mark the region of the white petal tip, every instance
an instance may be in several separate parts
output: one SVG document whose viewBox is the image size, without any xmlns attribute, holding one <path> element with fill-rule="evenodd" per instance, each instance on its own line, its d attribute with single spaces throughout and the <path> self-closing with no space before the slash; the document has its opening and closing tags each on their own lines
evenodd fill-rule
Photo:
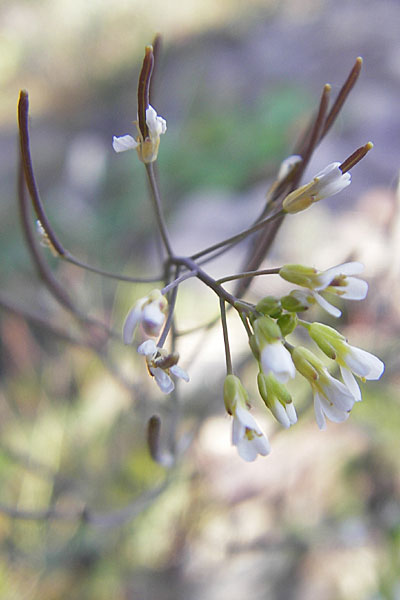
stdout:
<svg viewBox="0 0 400 600">
<path fill-rule="evenodd" d="M 114 150 L 118 153 L 133 149 L 134 149 L 139 145 L 132 136 L 128 135 L 118 137 L 114 136 L 112 144 Z"/>
</svg>

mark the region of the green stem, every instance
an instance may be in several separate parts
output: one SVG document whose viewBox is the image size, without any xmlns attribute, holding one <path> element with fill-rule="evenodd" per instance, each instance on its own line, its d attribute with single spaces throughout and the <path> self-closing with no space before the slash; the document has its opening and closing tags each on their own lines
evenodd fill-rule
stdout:
<svg viewBox="0 0 400 600">
<path fill-rule="evenodd" d="M 227 374 L 232 374 L 233 372 L 230 350 L 228 332 L 226 317 L 225 302 L 221 297 L 220 302 L 221 318 L 223 334 L 224 344 L 225 350 L 226 364 Z"/>
</svg>

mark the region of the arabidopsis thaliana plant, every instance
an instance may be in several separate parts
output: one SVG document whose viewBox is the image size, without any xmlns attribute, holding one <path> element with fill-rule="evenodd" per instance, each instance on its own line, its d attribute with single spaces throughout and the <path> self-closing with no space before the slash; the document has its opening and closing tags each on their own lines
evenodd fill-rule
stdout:
<svg viewBox="0 0 400 600">
<path fill-rule="evenodd" d="M 145 356 L 149 372 L 154 378 L 158 386 L 163 393 L 168 394 L 174 390 L 175 385 L 172 379 L 171 375 L 186 382 L 190 381 L 186 371 L 176 364 L 179 359 L 179 355 L 175 353 L 172 354 L 162 348 L 157 347 L 154 340 L 146 340 L 137 349 L 138 353 Z"/>
<path fill-rule="evenodd" d="M 138 127 L 138 136 L 135 140 L 131 135 L 118 136 L 113 136 L 113 148 L 118 153 L 123 152 L 127 150 L 136 149 L 140 160 L 145 163 L 154 162 L 157 158 L 160 140 L 160 136 L 166 132 L 167 128 L 165 119 L 158 115 L 155 109 L 150 104 L 146 110 L 146 123 L 149 134 L 144 140 L 142 134 Z"/>
<path fill-rule="evenodd" d="M 259 454 L 265 457 L 270 451 L 270 445 L 267 438 L 251 414 L 248 409 L 248 396 L 238 377 L 231 374 L 226 377 L 224 385 L 224 399 L 226 410 L 233 417 L 232 428 L 232 444 L 237 447 L 239 455 L 246 461 L 251 462 L 255 460 Z"/>
<path fill-rule="evenodd" d="M 291 192 L 284 200 L 282 205 L 285 212 L 290 213 L 296 213 L 306 209 L 312 204 L 322 199 L 333 196 L 341 191 L 351 183 L 351 177 L 350 172 L 342 173 L 339 162 L 335 162 L 330 164 L 315 176 L 311 182 Z"/>
<path fill-rule="evenodd" d="M 123 339 L 125 344 L 131 344 L 136 327 L 140 324 L 143 330 L 146 335 L 156 337 L 159 335 L 165 319 L 165 315 L 167 311 L 168 304 L 166 298 L 161 294 L 160 290 L 155 289 L 147 296 L 138 300 L 128 313 L 123 326 Z"/>
</svg>

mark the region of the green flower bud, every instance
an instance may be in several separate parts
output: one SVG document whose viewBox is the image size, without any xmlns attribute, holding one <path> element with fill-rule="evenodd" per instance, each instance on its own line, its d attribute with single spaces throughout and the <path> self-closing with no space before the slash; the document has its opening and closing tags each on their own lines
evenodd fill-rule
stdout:
<svg viewBox="0 0 400 600">
<path fill-rule="evenodd" d="M 282 267 L 279 272 L 279 275 L 284 279 L 299 286 L 311 288 L 313 287 L 317 277 L 318 273 L 317 269 L 297 264 L 287 264 Z"/>
<path fill-rule="evenodd" d="M 319 377 L 319 372 L 324 370 L 324 365 L 311 351 L 304 347 L 298 346 L 300 347 L 296 347 L 292 353 L 292 359 L 298 372 L 308 379 L 316 381 Z"/>
<path fill-rule="evenodd" d="M 290 312 L 302 312 L 308 309 L 311 305 L 315 303 L 315 298 L 304 290 L 293 290 L 290 294 L 281 298 L 281 302 L 282 308 Z"/>
<path fill-rule="evenodd" d="M 330 358 L 334 360 L 337 358 L 338 352 L 346 350 L 346 341 L 344 337 L 332 327 L 319 323 L 312 323 L 308 329 L 310 337 L 314 340 L 322 351 Z"/>
<path fill-rule="evenodd" d="M 274 318 L 278 317 L 282 311 L 281 305 L 279 299 L 272 296 L 267 296 L 260 300 L 256 306 L 256 311 L 264 315 L 270 316 Z"/>
<path fill-rule="evenodd" d="M 279 327 L 275 320 L 268 316 L 258 317 L 254 322 L 254 329 L 257 342 L 259 348 L 262 349 L 265 345 L 281 339 L 281 332 Z"/>
<path fill-rule="evenodd" d="M 275 377 L 271 374 L 267 375 L 260 371 L 257 378 L 258 388 L 261 396 L 268 409 L 272 412 L 275 417 L 283 426 L 287 428 L 296 423 L 297 419 L 296 411 L 292 401 L 291 395 L 283 384 L 277 381 Z"/>
<path fill-rule="evenodd" d="M 297 325 L 298 319 L 295 314 L 284 314 L 279 317 L 277 321 L 279 327 L 281 331 L 283 337 L 285 337 L 294 331 Z"/>
<path fill-rule="evenodd" d="M 232 415 L 234 411 L 236 406 L 240 405 L 244 407 L 248 405 L 248 396 L 247 392 L 241 383 L 240 379 L 232 374 L 228 374 L 225 379 L 224 384 L 224 392 L 223 390 L 225 408 L 228 414 Z"/>
</svg>

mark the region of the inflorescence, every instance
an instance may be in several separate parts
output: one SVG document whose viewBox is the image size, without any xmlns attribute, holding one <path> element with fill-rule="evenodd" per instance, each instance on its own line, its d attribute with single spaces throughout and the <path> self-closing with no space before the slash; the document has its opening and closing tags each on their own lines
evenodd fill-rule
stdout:
<svg viewBox="0 0 400 600">
<path fill-rule="evenodd" d="M 214 291 L 219 298 L 227 373 L 224 384 L 223 395 L 226 411 L 232 418 L 232 442 L 244 460 L 253 461 L 259 455 L 267 455 L 270 451 L 269 441 L 252 415 L 248 393 L 233 369 L 226 316 L 226 304 L 238 313 L 248 339 L 250 350 L 258 367 L 257 384 L 260 396 L 266 407 L 285 429 L 297 423 L 295 404 L 286 384 L 300 375 L 308 381 L 312 391 L 316 421 L 319 429 L 326 429 L 326 419 L 339 423 L 347 419 L 355 403 L 362 400 L 358 380 L 379 380 L 384 370 L 384 363 L 372 354 L 353 346 L 335 329 L 322 323 L 306 321 L 303 317 L 311 307 L 317 305 L 335 318 L 341 317 L 341 310 L 332 303 L 332 299 L 362 300 L 367 296 L 368 284 L 358 277 L 364 268 L 359 262 L 349 262 L 321 271 L 313 267 L 296 264 L 288 264 L 272 269 L 260 269 L 260 264 L 265 256 L 284 217 L 301 212 L 314 204 L 347 188 L 351 182 L 350 170 L 373 148 L 370 142 L 360 147 L 343 162 L 332 162 L 308 183 L 300 186 L 300 180 L 314 150 L 329 130 L 359 75 L 362 60 L 358 58 L 336 100 L 329 109 L 331 86 L 324 86 L 317 115 L 297 153 L 283 161 L 276 179 L 268 192 L 266 208 L 252 226 L 189 257 L 178 256 L 174 252 L 165 220 L 162 202 L 153 166 L 160 148 L 160 136 L 167 132 L 166 121 L 150 103 L 150 84 L 154 63 L 153 47 L 147 46 L 138 85 L 137 139 L 125 134 L 112 140 L 116 153 L 135 148 L 146 169 L 157 228 L 164 248 L 164 287 L 155 289 L 137 301 L 127 315 L 123 328 L 123 342 L 131 345 L 139 329 L 141 339 L 136 351 L 145 358 L 148 372 L 163 393 L 169 394 L 175 390 L 176 380 L 190 381 L 187 372 L 178 365 L 179 355 L 175 348 L 176 336 L 170 335 L 174 317 L 175 302 L 179 287 L 188 277 L 195 277 Z M 22 163 L 26 182 L 38 220 L 37 225 L 42 244 L 50 247 L 59 257 L 91 270 L 65 250 L 55 235 L 41 205 L 33 175 L 27 126 L 27 93 L 21 92 L 19 109 Z M 255 233 L 263 253 L 258 252 L 256 266 L 252 258 L 240 273 L 217 280 L 210 276 L 200 265 L 202 259 L 223 252 Z M 243 300 L 242 295 L 254 276 L 275 275 L 296 287 L 281 297 L 267 295 L 255 305 Z M 306 330 L 310 340 L 325 356 L 323 360 L 312 350 L 288 341 L 297 339 L 295 332 L 301 329 Z M 243 284 L 235 295 L 228 292 L 221 284 L 234 279 Z M 167 340 L 171 340 L 170 349 L 164 347 Z"/>
</svg>

